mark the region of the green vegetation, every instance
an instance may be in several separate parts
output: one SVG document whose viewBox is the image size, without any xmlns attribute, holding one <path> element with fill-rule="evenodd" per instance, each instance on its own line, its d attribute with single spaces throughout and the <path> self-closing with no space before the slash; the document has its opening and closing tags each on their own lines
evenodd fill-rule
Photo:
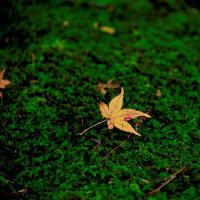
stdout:
<svg viewBox="0 0 200 200">
<path fill-rule="evenodd" d="M 68 200 L 135 199 L 161 200 L 170 199 L 200 199 L 200 97 L 200 11 L 181 0 L 158 0 L 154 1 L 142 0 L 87 0 L 79 0 L 75 1 L 59 0 L 8 1 L 4 0 L 5 5 L 1 12 L 0 43 L 0 70 L 6 69 L 4 78 L 11 81 L 11 85 L 2 90 L 3 98 L 0 102 L 1 109 L 0 122 L 0 195 L 5 199 L 63 199 Z M 108 130 L 106 123 L 100 125 L 80 136 L 80 132 L 92 125 L 102 120 L 99 108 L 99 99 L 107 103 L 120 92 L 120 88 L 108 89 L 104 97 L 95 87 L 100 82 L 106 82 L 110 79 L 124 87 L 125 95 L 123 108 L 133 108 L 146 112 L 150 107 L 152 119 L 146 119 L 137 130 L 142 136 L 130 137 L 126 143 L 108 157 L 100 164 L 100 160 L 110 151 L 127 138 L 128 133 L 116 129 Z M 148 194 L 157 188 L 183 167 L 186 168 L 160 190 L 151 195 Z M 114 35 L 101 31 L 100 26 L 112 27 L 115 31 Z M 97 144 L 93 139 L 101 141 L 99 149 L 93 149 Z M 100 25 L 94 28 L 96 21 Z M 138 121 L 134 120 L 132 125 Z"/>
</svg>

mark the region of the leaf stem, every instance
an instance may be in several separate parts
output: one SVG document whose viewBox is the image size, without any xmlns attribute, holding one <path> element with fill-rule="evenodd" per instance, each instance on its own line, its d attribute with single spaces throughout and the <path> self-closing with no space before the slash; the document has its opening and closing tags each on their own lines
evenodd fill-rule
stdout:
<svg viewBox="0 0 200 200">
<path fill-rule="evenodd" d="M 87 131 L 92 128 L 98 125 L 107 121 L 108 120 L 104 120 L 102 121 L 97 123 L 89 127 L 79 134 L 82 135 Z"/>
</svg>

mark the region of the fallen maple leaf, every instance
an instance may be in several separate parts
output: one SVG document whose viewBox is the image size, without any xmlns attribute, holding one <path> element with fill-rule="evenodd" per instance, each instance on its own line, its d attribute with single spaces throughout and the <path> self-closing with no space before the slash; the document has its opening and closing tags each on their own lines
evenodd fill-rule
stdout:
<svg viewBox="0 0 200 200">
<path fill-rule="evenodd" d="M 11 81 L 5 80 L 3 78 L 5 72 L 5 69 L 1 71 L 0 74 L 0 88 L 4 88 L 11 83 L 9 82 Z M 2 98 L 2 92 L 0 92 L 0 98 Z"/>
<path fill-rule="evenodd" d="M 113 83 L 112 80 L 113 79 L 111 79 L 106 82 L 108 83 L 100 83 L 102 82 L 98 83 L 97 87 L 96 85 L 98 91 L 102 91 L 100 92 L 104 95 L 107 93 L 106 88 L 114 88 L 112 89 L 117 88 L 121 86 L 118 84 Z"/>
<path fill-rule="evenodd" d="M 104 102 L 100 102 L 100 110 L 103 117 L 107 118 L 107 121 L 108 129 L 113 129 L 114 127 L 114 126 L 120 129 L 121 130 L 135 134 L 139 136 L 142 136 L 134 130 L 134 128 L 126 121 L 134 119 L 138 117 L 147 117 L 151 118 L 151 116 L 145 113 L 138 111 L 134 109 L 121 109 L 122 107 L 123 102 L 124 92 L 123 88 L 121 88 L 121 93 L 117 96 L 113 98 L 109 104 L 109 108 Z"/>
<path fill-rule="evenodd" d="M 120 109 L 122 108 L 124 93 L 123 86 L 121 89 L 121 93 L 117 96 L 112 99 L 108 107 L 104 102 L 100 102 L 100 110 L 103 117 L 107 118 L 107 119 L 97 123 L 88 128 L 79 134 L 82 135 L 87 131 L 92 128 L 102 123 L 107 121 L 108 129 L 112 129 L 115 127 L 114 126 L 120 129 L 121 130 L 132 133 L 136 135 L 141 136 L 141 135 L 134 130 L 134 129 L 127 121 L 134 119 L 138 117 L 146 117 L 151 118 L 151 116 L 146 113 L 133 109 Z"/>
</svg>

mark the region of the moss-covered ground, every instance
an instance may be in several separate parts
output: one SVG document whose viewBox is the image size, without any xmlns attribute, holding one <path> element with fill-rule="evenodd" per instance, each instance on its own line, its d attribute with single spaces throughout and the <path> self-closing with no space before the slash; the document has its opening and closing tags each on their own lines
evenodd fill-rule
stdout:
<svg viewBox="0 0 200 200">
<path fill-rule="evenodd" d="M 0 189 L 1 199 L 63 199 L 67 200 L 136 199 L 161 200 L 170 199 L 200 199 L 200 100 L 200 13 L 194 1 L 189 6 L 188 1 L 178 0 L 101 0 L 76 0 L 54 0 L 12 1 L 3 0 L 1 9 L 0 50 L 0 70 L 6 69 L 4 78 L 11 81 L 10 85 L 1 90 L 3 97 L 0 103 Z M 112 98 L 120 93 L 120 88 L 108 88 L 105 96 L 95 88 L 99 82 L 106 82 L 111 79 L 125 88 L 124 108 L 134 108 L 145 112 L 150 108 L 152 118 L 145 120 L 137 130 L 142 136 L 130 137 L 125 144 L 112 153 L 100 164 L 101 159 L 110 151 L 127 138 L 128 134 L 115 128 L 108 131 L 106 123 L 100 125 L 80 136 L 80 132 L 92 125 L 102 120 L 99 108 L 99 101 L 109 102 Z M 101 31 L 102 26 L 110 27 L 115 33 Z M 153 194 L 149 193 L 159 187 L 165 182 L 166 185 Z M 95 140 L 101 141 L 99 148 L 94 148 L 97 144 Z M 180 173 L 174 174 L 184 167 Z M 173 174 L 177 175 L 170 181 Z M 137 120 L 132 122 L 133 127 Z"/>
</svg>

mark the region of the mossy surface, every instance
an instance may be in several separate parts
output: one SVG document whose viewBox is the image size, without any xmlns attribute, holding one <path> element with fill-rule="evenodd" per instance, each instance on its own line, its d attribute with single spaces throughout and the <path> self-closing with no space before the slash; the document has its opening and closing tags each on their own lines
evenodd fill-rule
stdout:
<svg viewBox="0 0 200 200">
<path fill-rule="evenodd" d="M 4 78 L 11 81 L 11 85 L 2 90 L 3 98 L 0 102 L 1 109 L 0 150 L 0 194 L 5 199 L 64 199 L 68 200 L 77 199 L 105 199 L 146 199 L 151 200 L 164 199 L 200 199 L 200 97 L 200 12 L 196 7 L 194 2 L 191 6 L 180 0 L 159 0 L 155 1 L 141 0 L 97 0 L 93 1 L 79 0 L 75 1 L 61 0 L 8 1 L 4 0 L 5 5 L 1 14 L 5 21 L 1 17 L 0 42 L 0 69 L 6 69 Z M 102 124 L 80 136 L 80 132 L 92 125 L 102 120 L 99 108 L 99 99 L 107 103 L 120 92 L 120 88 L 108 89 L 104 97 L 95 87 L 100 82 L 106 82 L 110 79 L 124 87 L 125 95 L 123 107 L 137 109 L 144 112 L 151 108 L 152 119 L 146 119 L 138 129 L 141 137 L 130 137 L 124 145 L 114 152 L 100 164 L 101 159 L 110 151 L 127 138 L 128 133 L 116 129 L 108 130 L 106 124 Z M 185 166 L 185 168 L 177 177 L 160 190 L 152 195 L 148 194 Z M 115 29 L 115 35 L 100 31 L 101 26 L 107 26 Z M 94 140 L 102 141 L 98 149 L 94 148 L 97 144 Z M 96 21 L 100 25 L 94 28 Z M 131 122 L 133 126 L 137 120 Z"/>
</svg>

